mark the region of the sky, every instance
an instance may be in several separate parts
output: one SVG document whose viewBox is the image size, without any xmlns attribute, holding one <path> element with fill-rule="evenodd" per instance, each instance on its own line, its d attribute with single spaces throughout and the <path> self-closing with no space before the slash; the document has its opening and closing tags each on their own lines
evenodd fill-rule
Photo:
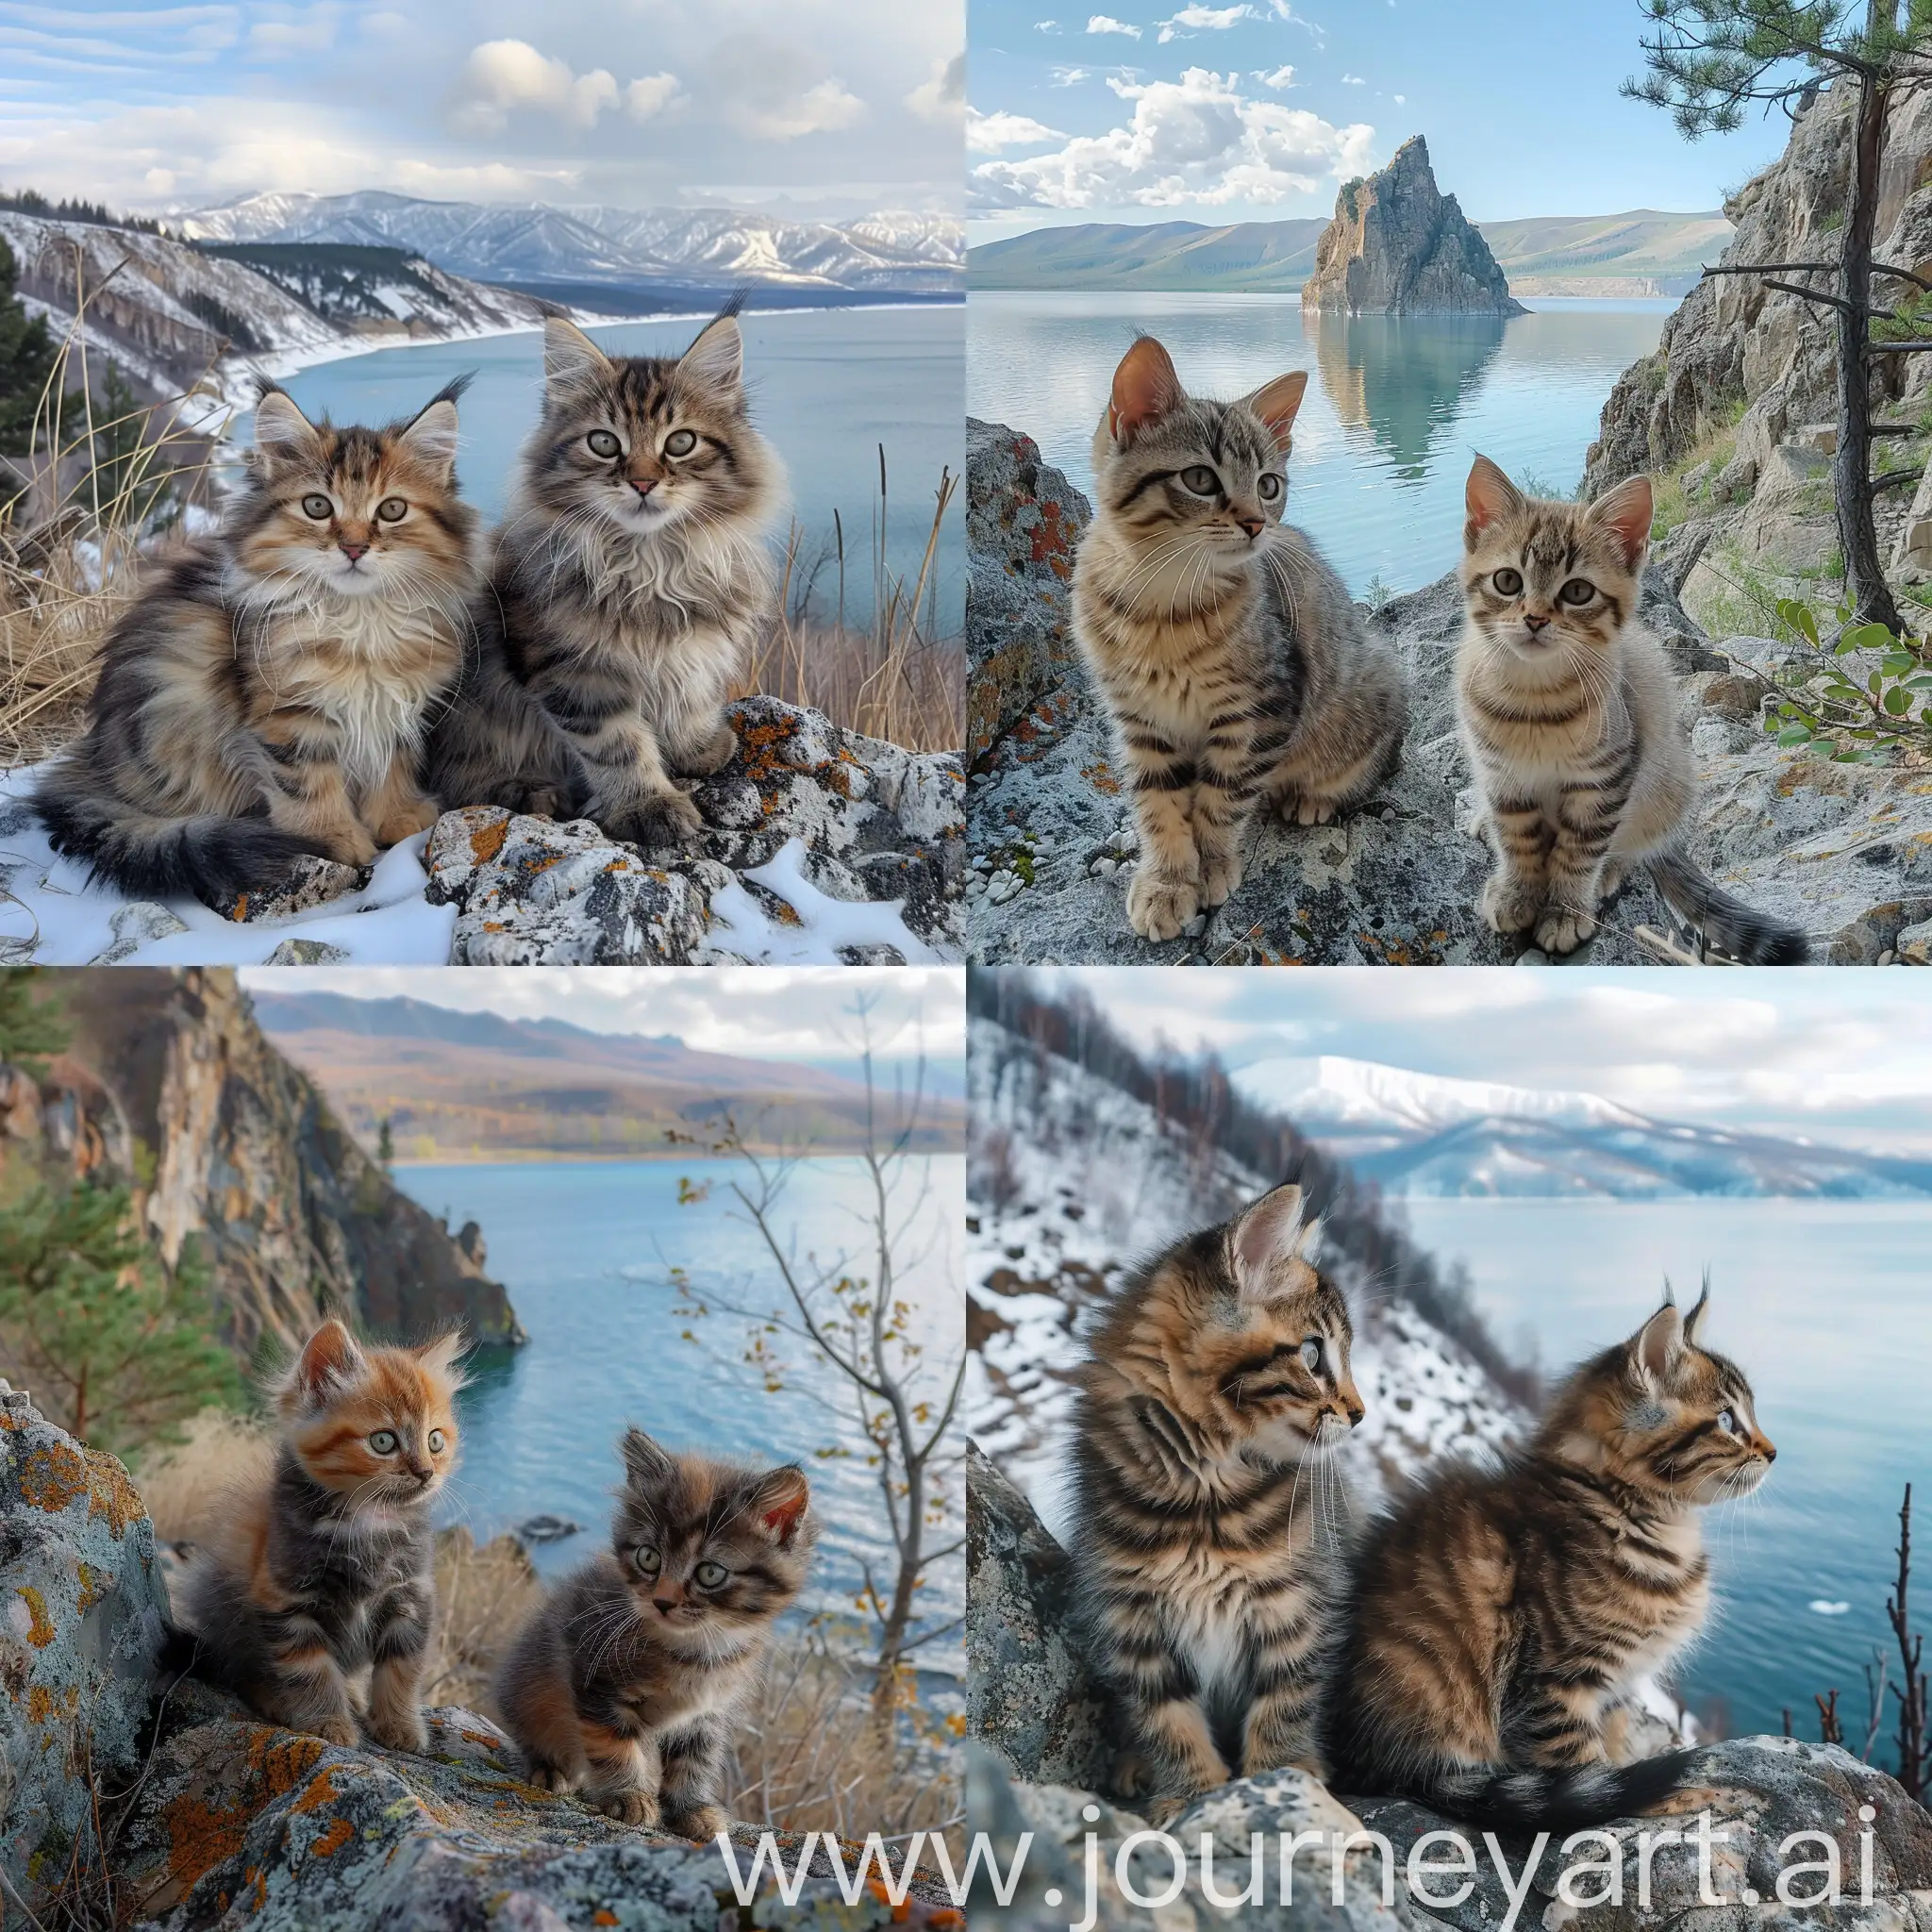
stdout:
<svg viewBox="0 0 1932 1932">
<path fill-rule="evenodd" d="M 1652 1117 L 1699 1125 L 1755 1130 L 1907 1156 L 1932 1157 L 1932 1004 L 1910 971 L 1601 969 L 1479 969 L 1379 972 L 1350 969 L 1207 974 L 1168 969 L 1108 970 L 1080 975 L 1097 1005 L 1140 1046 L 1212 1047 L 1233 1069 L 1273 1058 L 1348 1057 L 1430 1074 L 1543 1090 L 1595 1093 Z"/>
<path fill-rule="evenodd" d="M 153 212 L 207 207 L 264 189 L 325 193 L 379 188 L 431 199 L 620 206 L 748 205 L 836 219 L 884 208 L 957 210 L 963 100 L 963 0 L 325 0 L 295 6 L 243 0 L 116 6 L 0 0 L 0 183 Z"/>
<path fill-rule="evenodd" d="M 1122 0 L 1067 9 L 1059 0 L 973 0 L 968 120 L 969 238 L 977 243 L 1057 223 L 1187 220 L 1208 224 L 1330 216 L 1340 182 L 1382 167 L 1408 136 L 1425 136 L 1439 184 L 1473 220 L 1605 214 L 1641 208 L 1707 211 L 1781 152 L 1790 129 L 1781 109 L 1727 136 L 1687 144 L 1662 111 L 1619 97 L 1619 84 L 1640 69 L 1641 0 Z"/>
<path fill-rule="evenodd" d="M 557 1019 L 594 1032 L 643 1035 L 675 1034 L 693 1049 L 751 1058 L 820 1062 L 851 1058 L 859 1048 L 853 1001 L 862 994 L 875 1003 L 872 1020 L 874 1057 L 903 1062 L 924 1053 L 934 1062 L 958 1060 L 963 1052 L 964 977 L 957 969 L 877 968 L 855 975 L 849 969 L 726 968 L 473 968 L 462 970 L 358 967 L 243 970 L 241 982 L 251 990 L 291 993 L 328 991 L 359 998 L 407 997 L 455 1010 L 494 1013 L 506 1019 Z"/>
</svg>

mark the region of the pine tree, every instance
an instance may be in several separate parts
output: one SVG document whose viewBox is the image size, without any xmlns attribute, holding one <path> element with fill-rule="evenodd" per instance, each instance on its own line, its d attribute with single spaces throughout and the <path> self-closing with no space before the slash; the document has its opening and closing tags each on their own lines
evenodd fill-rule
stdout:
<svg viewBox="0 0 1932 1932">
<path fill-rule="evenodd" d="M 384 1116 L 379 1123 L 377 1155 L 377 1161 L 386 1173 L 393 1167 L 394 1148 L 391 1123 L 390 1116 Z"/>
<path fill-rule="evenodd" d="M 24 455 L 29 452 L 34 421 L 58 355 L 43 317 L 29 317 L 17 293 L 18 265 L 5 239 L 0 239 L 0 455 Z"/>
<path fill-rule="evenodd" d="M 40 1058 L 63 1051 L 70 1039 L 60 1019 L 57 998 L 37 999 L 32 991 L 36 981 L 51 984 L 39 968 L 0 969 L 0 1062 L 33 1070 Z"/>
</svg>

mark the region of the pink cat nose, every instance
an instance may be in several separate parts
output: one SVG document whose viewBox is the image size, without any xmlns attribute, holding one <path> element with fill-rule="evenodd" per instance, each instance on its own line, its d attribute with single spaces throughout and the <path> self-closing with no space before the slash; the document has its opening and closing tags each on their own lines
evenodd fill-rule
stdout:
<svg viewBox="0 0 1932 1932">
<path fill-rule="evenodd" d="M 1238 520 L 1241 527 L 1251 539 L 1257 537 L 1265 526 L 1261 519 L 1256 518 L 1242 518 Z"/>
<path fill-rule="evenodd" d="M 1524 625 L 1534 633 L 1540 633 L 1548 626 L 1552 620 L 1549 616 L 1534 614 L 1525 612 L 1524 619 Z"/>
<path fill-rule="evenodd" d="M 661 1614 L 667 1617 L 678 1607 L 678 1600 L 665 1597 L 653 1597 L 654 1606 Z"/>
<path fill-rule="evenodd" d="M 370 543 L 343 541 L 338 546 L 353 564 L 369 552 L 371 547 Z"/>
<path fill-rule="evenodd" d="M 646 479 L 631 478 L 631 485 L 641 498 L 647 498 L 656 486 L 656 479 Z"/>
</svg>

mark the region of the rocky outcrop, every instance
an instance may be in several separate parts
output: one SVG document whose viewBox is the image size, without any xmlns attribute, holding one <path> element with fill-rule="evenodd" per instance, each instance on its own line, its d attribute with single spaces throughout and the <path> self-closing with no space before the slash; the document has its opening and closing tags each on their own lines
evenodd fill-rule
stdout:
<svg viewBox="0 0 1932 1932">
<path fill-rule="evenodd" d="M 121 969 L 63 972 L 57 988 L 73 1043 L 39 1078 L 7 1069 L 0 1122 L 0 1165 L 58 1166 L 135 1187 L 140 1213 L 171 1266 L 192 1237 L 209 1272 L 228 1340 L 245 1360 L 264 1343 L 297 1346 L 324 1313 L 343 1313 L 373 1334 L 409 1339 L 458 1324 L 477 1343 L 506 1345 L 524 1340 L 505 1289 L 483 1274 L 481 1241 L 465 1245 L 400 1191 L 355 1141 L 318 1090 L 265 1040 L 231 971 Z"/>
<path fill-rule="evenodd" d="M 1332 221 L 1317 244 L 1315 270 L 1302 291 L 1303 308 L 1353 315 L 1458 312 L 1510 315 L 1525 312 L 1510 294 L 1507 279 L 1479 232 L 1465 218 L 1455 196 L 1441 194 L 1435 180 L 1424 140 L 1418 135 L 1404 143 L 1385 170 L 1340 189 Z"/>
<path fill-rule="evenodd" d="M 1454 575 L 1393 600 L 1369 619 L 1400 653 L 1410 684 L 1411 718 L 1400 770 L 1363 808 L 1337 824 L 1291 828 L 1271 818 L 1250 830 L 1244 881 L 1226 905 L 1170 943 L 1148 944 L 1127 927 L 1124 896 L 1139 848 L 1129 797 L 1102 705 L 1072 654 L 1049 655 L 1045 644 L 1066 631 L 1066 589 L 1055 574 L 1032 576 L 1028 503 L 1061 502 L 1067 525 L 1084 526 L 1087 508 L 1076 490 L 1034 457 L 969 467 L 969 529 L 999 550 L 974 554 L 968 647 L 977 664 L 1022 624 L 1040 643 L 1029 709 L 976 760 L 971 791 L 970 956 L 976 963 L 1541 963 L 1543 956 L 1491 934 L 1474 909 L 1490 860 L 1473 826 L 1471 776 L 1454 722 L 1451 664 L 1463 609 Z M 1897 952 L 1899 933 L 1932 915 L 1932 799 L 1922 771 L 1842 764 L 1777 748 L 1758 724 L 1764 688 L 1752 667 L 1779 647 L 1759 640 L 1730 640 L 1719 651 L 1683 610 L 1665 568 L 1654 564 L 1644 577 L 1640 614 L 1665 641 L 1680 682 L 1680 716 L 1701 773 L 1700 809 L 1689 848 L 1705 871 L 1744 900 L 1792 920 L 1812 935 L 1816 958 L 1870 964 Z M 1628 883 L 1594 941 L 1573 958 L 1603 963 L 1654 963 L 1659 955 L 1637 931 L 1671 932 L 1672 919 L 1646 878 Z M 1026 582 L 1019 619 L 1003 601 L 981 602 L 981 585 Z M 1031 446 L 1012 430 L 982 425 L 983 447 L 1022 451 Z M 1010 491 L 1012 505 L 980 497 Z"/>
<path fill-rule="evenodd" d="M 1666 1816 L 1612 1821 L 1605 1840 L 1565 1849 L 1563 1833 L 1533 1845 L 1528 1834 L 1501 1833 L 1493 1847 L 1465 1826 L 1475 1867 L 1466 1896 L 1451 1903 L 1464 1876 L 1411 1879 L 1410 1850 L 1429 1833 L 1455 1829 L 1456 1822 L 1406 1800 L 1332 1792 L 1305 1773 L 1287 1769 L 1240 1779 L 1203 1796 L 1162 1828 L 1186 1850 L 1187 1874 L 1161 1919 L 1126 1897 L 1121 1873 L 1143 1899 L 1161 1897 L 1175 1881 L 1174 1858 L 1153 1842 L 1126 1843 L 1146 1823 L 1108 1791 L 1113 1721 L 1066 1623 L 1065 1558 L 1018 1492 L 977 1456 L 969 1466 L 968 1655 L 974 1673 L 996 1666 L 1007 1674 L 994 1690 L 977 1689 L 969 1718 L 979 1744 L 967 1775 L 969 1828 L 989 1833 L 1005 1872 L 1024 1831 L 1035 1838 L 1011 1905 L 974 1898 L 973 1925 L 1064 1928 L 1085 1915 L 1091 1842 L 1102 1926 L 1231 1924 L 1259 1932 L 1347 1925 L 1358 1932 L 1423 1932 L 1446 1924 L 1467 1932 L 1514 1925 L 1561 1928 L 1579 1912 L 1557 1889 L 1569 1870 L 1574 1901 L 1590 1901 L 1587 1923 L 1620 1932 L 1732 1932 L 1790 1907 L 1774 1904 L 1780 1873 L 1826 1855 L 1818 1841 L 1782 1850 L 1794 1833 L 1816 1833 L 1837 1849 L 1843 1902 L 1805 1912 L 1804 1923 L 1838 1932 L 1922 1932 L 1932 1921 L 1932 1817 L 1892 1779 L 1840 1748 L 1773 1738 L 1740 1739 L 1696 1751 Z M 1691 1831 L 1698 1811 L 1709 1812 L 1714 1904 L 1701 1890 L 1697 1842 L 1639 1846 L 1641 1832 Z M 1283 1844 L 1311 1832 L 1292 1857 L 1293 1896 L 1284 1898 Z M 1216 1847 L 1211 1899 L 1198 1849 L 1205 1832 Z M 1642 1749 L 1668 1748 L 1667 1726 L 1648 1719 Z M 1796 1899 L 1812 1897 L 1823 1875 L 1791 1874 Z M 1871 1904 L 1859 1900 L 1869 1819 Z M 1454 1857 L 1439 1839 L 1422 1859 Z M 1498 1854 L 1519 1896 L 1513 1911 Z M 1263 1852 L 1251 1867 L 1251 1841 L 1258 1832 Z"/>
</svg>

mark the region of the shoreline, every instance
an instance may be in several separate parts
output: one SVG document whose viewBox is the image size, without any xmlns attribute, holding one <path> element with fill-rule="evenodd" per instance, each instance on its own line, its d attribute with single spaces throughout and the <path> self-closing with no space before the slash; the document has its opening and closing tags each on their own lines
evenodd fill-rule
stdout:
<svg viewBox="0 0 1932 1932">
<path fill-rule="evenodd" d="M 395 1157 L 389 1165 L 391 1171 L 451 1167 L 592 1165 L 653 1165 L 678 1160 L 690 1164 L 733 1160 L 735 1156 L 669 1148 L 660 1151 L 603 1154 L 534 1150 L 499 1150 L 432 1157 Z M 814 1147 L 796 1157 L 804 1160 L 860 1158 L 862 1148 Z M 963 1140 L 959 1145 L 913 1149 L 914 1158 L 964 1158 Z M 765 1158 L 789 1157 L 796 1151 L 778 1143 L 768 1145 L 754 1144 L 754 1151 Z"/>
</svg>

